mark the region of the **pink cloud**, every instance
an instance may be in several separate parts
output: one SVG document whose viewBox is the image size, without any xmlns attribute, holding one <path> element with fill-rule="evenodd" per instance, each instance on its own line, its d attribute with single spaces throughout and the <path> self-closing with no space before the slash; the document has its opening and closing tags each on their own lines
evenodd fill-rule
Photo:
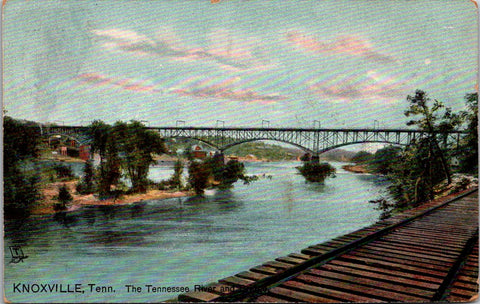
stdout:
<svg viewBox="0 0 480 304">
<path fill-rule="evenodd" d="M 172 92 L 185 96 L 191 96 L 203 98 L 214 98 L 245 102 L 258 102 L 266 104 L 275 102 L 286 99 L 285 97 L 278 94 L 260 94 L 250 89 L 234 89 L 232 85 L 236 80 L 232 79 L 228 79 L 221 83 L 212 85 L 206 85 L 207 81 L 204 81 L 191 88 L 183 89 L 173 89 Z"/>
<path fill-rule="evenodd" d="M 130 30 L 126 30 L 113 28 L 111 29 L 95 30 L 91 31 L 96 35 L 114 39 L 122 41 L 126 44 L 147 43 L 152 44 L 156 43 L 144 35 L 138 34 L 137 32 Z"/>
<path fill-rule="evenodd" d="M 309 89 L 316 94 L 348 99 L 355 98 L 384 97 L 392 97 L 404 94 L 404 89 L 405 82 L 398 80 L 391 76 L 381 74 L 372 70 L 364 74 L 346 77 L 341 79 L 335 78 L 323 80 L 309 86 Z"/>
<path fill-rule="evenodd" d="M 138 80 L 130 78 L 124 78 L 120 79 L 112 78 L 108 76 L 98 73 L 85 73 L 78 76 L 77 78 L 80 82 L 84 84 L 89 84 L 96 87 L 108 85 L 121 88 L 126 90 L 138 92 L 162 92 L 153 85 L 147 83 L 149 82 L 142 80 Z"/>
<path fill-rule="evenodd" d="M 361 57 L 375 61 L 382 62 L 392 62 L 396 60 L 392 56 L 378 52 L 369 41 L 360 37 L 354 36 L 338 36 L 332 41 L 322 41 L 315 38 L 308 34 L 296 31 L 291 31 L 286 33 L 285 37 L 288 43 L 300 49 L 315 53 L 330 53 L 347 54 L 353 56 Z"/>
<path fill-rule="evenodd" d="M 225 30 L 216 30 L 207 35 L 210 43 L 207 47 L 203 48 L 193 45 L 187 45 L 171 28 L 164 28 L 159 31 L 155 37 L 151 38 L 131 30 L 114 29 L 100 29 L 94 30 L 91 32 L 102 39 L 101 45 L 103 48 L 113 52 L 123 52 L 143 56 L 149 55 L 174 58 L 173 60 L 185 62 L 208 61 L 215 63 L 223 69 L 236 71 L 259 68 L 265 69 L 268 66 L 261 61 L 258 57 L 254 55 L 254 51 L 258 44 L 259 40 L 252 37 L 243 37 L 237 36 Z"/>
<path fill-rule="evenodd" d="M 85 73 L 78 76 L 79 80 L 84 83 L 88 83 L 95 86 L 99 86 L 106 85 L 112 82 L 112 79 L 109 78 L 105 75 L 100 74 L 96 73 Z"/>
</svg>

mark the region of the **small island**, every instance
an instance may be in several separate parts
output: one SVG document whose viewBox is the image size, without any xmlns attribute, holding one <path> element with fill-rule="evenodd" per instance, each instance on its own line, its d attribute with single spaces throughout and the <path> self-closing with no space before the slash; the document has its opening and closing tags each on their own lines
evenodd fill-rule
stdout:
<svg viewBox="0 0 480 304">
<path fill-rule="evenodd" d="M 297 167 L 297 169 L 300 173 L 309 182 L 323 183 L 327 177 L 335 177 L 336 170 L 333 166 L 328 163 L 324 162 L 321 163 L 310 160 L 306 160 L 308 161 L 304 161 L 302 166 Z"/>
</svg>

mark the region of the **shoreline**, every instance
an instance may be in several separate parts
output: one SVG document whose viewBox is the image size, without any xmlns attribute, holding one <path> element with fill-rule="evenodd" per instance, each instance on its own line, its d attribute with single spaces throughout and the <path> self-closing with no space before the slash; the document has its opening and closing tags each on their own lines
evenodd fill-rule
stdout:
<svg viewBox="0 0 480 304">
<path fill-rule="evenodd" d="M 68 181 L 64 182 L 56 182 L 47 185 L 41 190 L 43 197 L 33 208 L 31 214 L 34 215 L 44 215 L 55 214 L 53 207 L 58 202 L 55 198 L 58 194 L 58 189 L 65 184 L 73 198 L 73 201 L 67 205 L 67 212 L 74 211 L 84 206 L 115 205 L 126 205 L 140 202 L 148 200 L 166 199 L 171 198 L 184 197 L 192 195 L 194 194 L 192 192 L 180 191 L 175 191 L 173 192 L 161 190 L 149 190 L 145 193 L 123 195 L 116 199 L 112 198 L 104 199 L 101 200 L 92 194 L 82 195 L 76 193 L 75 187 L 78 181 Z"/>
<path fill-rule="evenodd" d="M 368 174 L 372 173 L 368 170 L 366 165 L 360 165 L 357 164 L 353 165 L 343 165 L 342 168 L 343 169 L 350 172 L 354 173 L 363 174 Z"/>
</svg>

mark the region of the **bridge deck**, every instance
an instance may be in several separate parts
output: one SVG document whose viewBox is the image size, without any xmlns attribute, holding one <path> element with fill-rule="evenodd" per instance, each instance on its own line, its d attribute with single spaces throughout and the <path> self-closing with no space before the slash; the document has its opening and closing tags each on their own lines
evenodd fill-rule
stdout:
<svg viewBox="0 0 480 304">
<path fill-rule="evenodd" d="M 408 145 L 427 135 L 423 130 L 408 129 L 344 128 L 339 129 L 321 128 L 264 128 L 236 127 L 225 128 L 211 127 L 147 127 L 148 129 L 156 132 L 164 138 L 188 138 L 201 141 L 220 151 L 224 151 L 233 146 L 251 141 L 270 140 L 292 144 L 310 153 L 317 155 L 332 149 L 347 145 L 363 143 L 387 143 L 397 145 Z M 88 135 L 88 127 L 76 126 L 50 126 L 40 129 L 41 133 L 46 136 L 58 135 L 62 134 L 74 138 L 80 134 Z M 461 137 L 465 136 L 466 131 L 451 130 L 445 133 L 436 133 L 441 143 L 446 146 L 450 143 L 458 143 Z"/>
<path fill-rule="evenodd" d="M 404 302 L 426 302 L 435 300 L 458 301 L 468 301 L 478 294 L 478 188 L 453 198 L 449 197 L 428 203 L 417 208 L 371 226 L 334 239 L 328 242 L 308 247 L 300 253 L 294 253 L 263 264 L 231 277 L 225 278 L 216 283 L 207 285 L 205 290 L 179 295 L 178 301 L 245 301 L 268 302 L 381 302 L 399 301 Z"/>
</svg>

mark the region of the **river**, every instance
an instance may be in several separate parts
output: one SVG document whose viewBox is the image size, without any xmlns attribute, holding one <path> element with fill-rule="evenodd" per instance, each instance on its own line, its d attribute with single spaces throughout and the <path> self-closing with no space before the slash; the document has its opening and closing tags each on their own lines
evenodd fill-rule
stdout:
<svg viewBox="0 0 480 304">
<path fill-rule="evenodd" d="M 259 264 L 352 231 L 376 222 L 380 213 L 367 201 L 380 197 L 387 183 L 381 177 L 365 174 L 352 174 L 341 169 L 341 163 L 332 163 L 337 169 L 336 177 L 327 179 L 324 185 L 307 183 L 296 172 L 297 162 L 270 162 L 266 163 L 246 163 L 247 174 L 260 176 L 259 180 L 249 185 L 237 182 L 231 191 L 207 190 L 204 196 L 150 201 L 124 206 L 95 206 L 85 207 L 70 213 L 64 219 L 56 219 L 52 216 L 34 216 L 21 226 L 12 222 L 5 222 L 5 296 L 11 302 L 156 302 L 176 297 L 177 292 L 148 292 L 146 285 L 193 288 L 197 284 L 205 284 L 248 269 Z M 172 166 L 151 167 L 150 178 L 157 180 L 168 178 L 173 172 Z M 11 263 L 11 245 L 20 245 L 27 258 L 19 263 Z M 63 284 L 63 289 L 78 287 L 80 292 L 42 291 L 42 284 Z M 141 292 L 128 291 L 126 284 L 142 288 Z M 94 290 L 98 286 L 112 286 L 104 289 Z M 20 289 L 23 285 L 30 288 L 30 292 Z"/>
</svg>

